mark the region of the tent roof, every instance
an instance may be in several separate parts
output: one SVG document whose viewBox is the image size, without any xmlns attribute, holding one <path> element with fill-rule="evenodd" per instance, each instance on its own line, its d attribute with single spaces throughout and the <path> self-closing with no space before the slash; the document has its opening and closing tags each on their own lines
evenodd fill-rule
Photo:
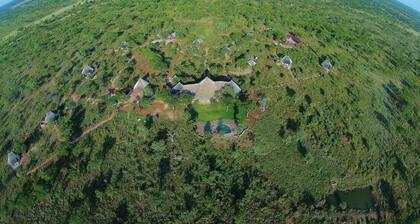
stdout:
<svg viewBox="0 0 420 224">
<path fill-rule="evenodd" d="M 46 114 L 44 121 L 47 122 L 49 122 L 55 120 L 56 118 L 56 114 L 50 111 Z"/>
<path fill-rule="evenodd" d="M 8 155 L 7 162 L 10 167 L 14 170 L 16 170 L 19 166 L 20 164 L 19 163 L 20 157 L 13 152 L 9 152 Z"/>
<path fill-rule="evenodd" d="M 287 55 L 283 57 L 281 61 L 283 65 L 291 65 L 293 63 L 292 59 L 288 56 Z"/>
<path fill-rule="evenodd" d="M 331 61 L 328 59 L 324 60 L 321 64 L 321 66 L 327 69 L 331 69 L 332 67 Z"/>
<path fill-rule="evenodd" d="M 82 74 L 85 75 L 91 74 L 95 71 L 94 68 L 91 67 L 87 65 L 85 66 L 84 66 L 82 70 Z"/>
<path fill-rule="evenodd" d="M 133 91 L 143 91 L 145 87 L 149 85 L 149 84 L 150 83 L 145 80 L 141 78 L 139 78 L 139 79 L 136 83 L 133 89 Z"/>
</svg>

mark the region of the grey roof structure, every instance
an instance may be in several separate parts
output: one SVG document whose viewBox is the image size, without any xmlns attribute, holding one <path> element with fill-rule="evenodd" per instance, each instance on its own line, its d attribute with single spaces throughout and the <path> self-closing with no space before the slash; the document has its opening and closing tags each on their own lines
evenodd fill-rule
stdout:
<svg viewBox="0 0 420 224">
<path fill-rule="evenodd" d="M 205 41 L 201 38 L 198 38 L 194 40 L 193 43 L 194 44 L 198 45 L 203 43 Z"/>
<path fill-rule="evenodd" d="M 321 64 L 321 66 L 327 70 L 331 70 L 333 66 L 332 65 L 330 60 L 328 59 L 324 60 Z"/>
<path fill-rule="evenodd" d="M 227 82 L 228 81 L 214 81 L 208 77 L 207 77 L 202 80 L 202 81 L 198 83 L 185 85 L 179 82 L 171 89 L 177 92 L 184 93 L 189 93 L 194 95 L 194 100 L 195 100 L 202 104 L 209 104 L 217 91 L 221 89 L 226 86 L 231 87 L 233 90 L 235 94 L 237 94 L 241 92 L 241 88 L 232 80 Z"/>
<path fill-rule="evenodd" d="M 120 49 L 122 49 L 123 50 L 128 48 L 128 43 L 126 42 L 122 42 L 120 45 Z"/>
<path fill-rule="evenodd" d="M 167 39 L 172 40 L 176 39 L 176 32 L 173 32 L 169 34 L 167 38 Z"/>
<path fill-rule="evenodd" d="M 130 96 L 132 100 L 134 100 L 143 97 L 144 91 L 144 90 L 149 84 L 150 83 L 141 78 L 140 77 L 134 86 L 131 92 L 130 91 Z"/>
<path fill-rule="evenodd" d="M 87 65 L 83 67 L 82 72 L 83 75 L 90 75 L 94 73 L 95 71 L 95 69 Z"/>
<path fill-rule="evenodd" d="M 150 83 L 145 80 L 141 78 L 139 78 L 139 79 L 136 83 L 133 89 L 133 91 L 143 91 L 145 87 L 149 85 L 149 84 Z"/>
<path fill-rule="evenodd" d="M 256 61 L 255 60 L 251 58 L 251 59 L 248 60 L 248 64 L 253 67 L 257 65 Z"/>
<path fill-rule="evenodd" d="M 56 114 L 50 111 L 46 114 L 46 115 L 44 119 L 44 122 L 47 123 L 55 120 L 56 118 Z"/>
<path fill-rule="evenodd" d="M 286 56 L 288 55 L 284 56 L 281 60 L 282 65 L 286 67 L 290 67 L 293 63 L 292 59 L 288 56 Z"/>
<path fill-rule="evenodd" d="M 10 167 L 14 170 L 16 170 L 20 165 L 19 160 L 20 162 L 20 156 L 19 156 L 12 152 L 9 152 L 7 156 L 7 162 Z"/>
</svg>

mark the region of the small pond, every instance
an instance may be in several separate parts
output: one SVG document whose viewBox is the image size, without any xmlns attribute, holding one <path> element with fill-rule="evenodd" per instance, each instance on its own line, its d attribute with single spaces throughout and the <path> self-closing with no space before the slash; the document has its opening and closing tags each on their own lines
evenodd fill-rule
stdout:
<svg viewBox="0 0 420 224">
<path fill-rule="evenodd" d="M 232 132 L 230 127 L 224 124 L 219 126 L 218 125 L 218 129 L 217 127 L 219 133 L 224 134 L 228 134 Z"/>
<path fill-rule="evenodd" d="M 334 206 L 338 208 L 341 204 L 345 203 L 346 204 L 348 209 L 364 210 L 368 210 L 374 208 L 375 206 L 375 199 L 373 195 L 372 194 L 372 189 L 371 187 L 368 187 L 364 188 L 359 188 L 349 191 L 337 191 L 327 197 L 327 206 L 330 207 Z"/>
</svg>

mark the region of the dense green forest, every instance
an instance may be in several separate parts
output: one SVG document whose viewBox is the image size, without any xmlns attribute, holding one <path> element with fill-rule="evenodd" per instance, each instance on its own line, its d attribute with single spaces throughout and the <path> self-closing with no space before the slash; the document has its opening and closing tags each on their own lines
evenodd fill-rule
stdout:
<svg viewBox="0 0 420 224">
<path fill-rule="evenodd" d="M 420 100 L 420 14 L 394 1 L 364 0 L 247 0 L 208 1 L 176 0 L 92 0 L 88 1 L 56 0 L 34 0 L 37 4 L 0 12 L 0 35 L 9 37 L 0 41 L 0 153 L 3 159 L 0 165 L 0 223 L 356 223 L 416 223 L 420 218 Z M 205 77 L 238 83 L 242 91 L 237 95 L 228 88 L 217 90 L 211 104 L 198 104 L 190 94 L 176 93 L 170 88 L 177 83 L 197 83 Z M 6 163 L 10 151 L 19 156 L 19 166 L 15 171 Z M 147 82 L 138 97 L 133 95 L 133 87 L 140 77 Z M 289 32 L 303 42 L 290 47 L 283 47 Z M 223 123 L 223 127 L 200 135 L 200 127 L 208 128 L 212 123 Z M 292 59 L 291 68 L 281 64 L 286 55 Z M 332 69 L 324 69 L 320 64 L 326 60 L 331 61 Z M 49 111 L 56 115 L 55 119 L 42 122 Z"/>
<path fill-rule="evenodd" d="M 33 23 L 38 22 L 45 18 L 48 18 L 48 16 L 53 16 L 52 14 L 61 12 L 57 10 L 61 10 L 65 11 L 66 7 L 71 8 L 72 4 L 73 4 L 83 1 L 79 0 L 16 0 L 0 8 L 0 37 L 7 37 L 12 33 L 14 34 L 16 30 L 23 30 L 27 26 Z"/>
</svg>

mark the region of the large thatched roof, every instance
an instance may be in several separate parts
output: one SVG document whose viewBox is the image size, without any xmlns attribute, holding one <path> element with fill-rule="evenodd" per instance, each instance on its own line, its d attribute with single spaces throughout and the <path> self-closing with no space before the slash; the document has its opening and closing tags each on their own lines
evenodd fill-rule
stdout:
<svg viewBox="0 0 420 224">
<path fill-rule="evenodd" d="M 241 88 L 233 81 L 214 81 L 208 77 L 207 77 L 202 80 L 202 81 L 198 83 L 185 85 L 181 83 L 179 83 L 172 88 L 174 91 L 181 92 L 188 92 L 194 95 L 196 100 L 200 103 L 206 104 L 211 102 L 211 98 L 213 98 L 216 92 L 226 86 L 228 86 L 232 88 L 235 94 L 238 94 L 241 90 Z"/>
</svg>

